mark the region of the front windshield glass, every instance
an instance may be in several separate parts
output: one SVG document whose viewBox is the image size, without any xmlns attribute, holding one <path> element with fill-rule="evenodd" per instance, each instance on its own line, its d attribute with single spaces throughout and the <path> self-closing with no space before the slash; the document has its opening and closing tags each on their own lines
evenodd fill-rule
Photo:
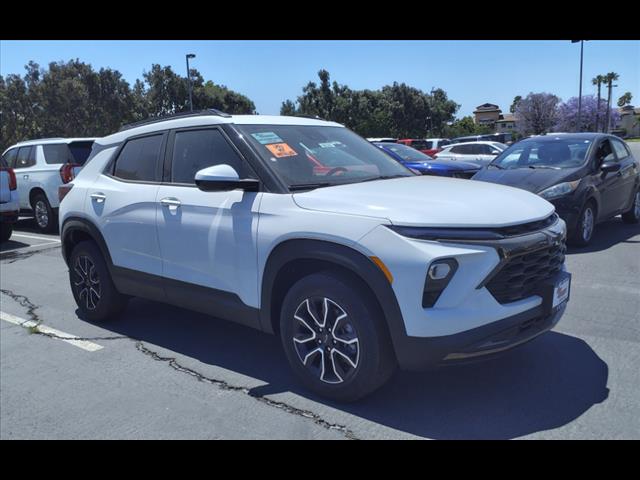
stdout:
<svg viewBox="0 0 640 480">
<path fill-rule="evenodd" d="M 329 126 L 269 125 L 237 125 L 237 127 L 258 152 L 263 159 L 291 189 L 298 188 L 335 185 L 384 178 L 416 175 L 367 141 L 346 128 Z"/>
<path fill-rule="evenodd" d="M 385 144 L 381 147 L 385 150 L 392 152 L 398 156 L 404 161 L 411 162 L 422 162 L 430 160 L 433 160 L 433 158 L 419 151 L 414 148 L 404 145 L 400 144 Z"/>
<path fill-rule="evenodd" d="M 551 140 L 538 140 L 534 139 L 518 142 L 507 149 L 494 160 L 491 165 L 506 169 L 525 168 L 554 168 L 558 169 L 579 167 L 583 164 L 592 141 L 587 139 L 558 138 Z"/>
</svg>

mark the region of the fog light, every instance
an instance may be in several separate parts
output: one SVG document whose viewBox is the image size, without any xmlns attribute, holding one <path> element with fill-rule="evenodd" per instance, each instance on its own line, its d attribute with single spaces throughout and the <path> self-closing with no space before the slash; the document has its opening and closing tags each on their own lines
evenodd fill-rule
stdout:
<svg viewBox="0 0 640 480">
<path fill-rule="evenodd" d="M 449 274 L 452 268 L 446 263 L 436 263 L 431 265 L 428 271 L 429 278 L 433 280 L 442 280 L 446 278 Z"/>
<path fill-rule="evenodd" d="M 454 258 L 438 260 L 432 263 L 429 267 L 423 291 L 422 304 L 423 308 L 429 308 L 434 306 L 443 291 L 446 288 L 458 267 L 458 263 Z"/>
</svg>

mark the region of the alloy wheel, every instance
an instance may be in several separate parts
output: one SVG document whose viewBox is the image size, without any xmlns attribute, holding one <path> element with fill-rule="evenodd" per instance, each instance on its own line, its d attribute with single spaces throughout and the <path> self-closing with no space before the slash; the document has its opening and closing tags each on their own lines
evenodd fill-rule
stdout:
<svg viewBox="0 0 640 480">
<path fill-rule="evenodd" d="M 46 205 L 43 200 L 38 200 L 35 205 L 35 218 L 37 223 L 39 227 L 44 228 L 48 227 L 49 219 L 48 210 Z"/>
<path fill-rule="evenodd" d="M 293 340 L 295 349 L 302 364 L 313 376 L 326 383 L 333 384 L 342 383 L 352 377 L 358 366 L 360 354 L 360 346 L 357 333 L 345 310 L 331 299 L 324 297 L 310 297 L 301 302 L 294 313 L 294 319 Z"/>
<path fill-rule="evenodd" d="M 594 215 L 592 207 L 587 207 L 583 213 L 582 224 L 582 236 L 584 241 L 588 241 L 591 237 L 593 232 L 594 226 Z"/>
<path fill-rule="evenodd" d="M 96 271 L 95 265 L 89 257 L 85 255 L 77 256 L 74 265 L 74 272 L 76 276 L 74 280 L 74 284 L 78 292 L 79 301 L 83 303 L 87 310 L 95 310 L 100 300 L 101 292 L 101 283 Z"/>
</svg>

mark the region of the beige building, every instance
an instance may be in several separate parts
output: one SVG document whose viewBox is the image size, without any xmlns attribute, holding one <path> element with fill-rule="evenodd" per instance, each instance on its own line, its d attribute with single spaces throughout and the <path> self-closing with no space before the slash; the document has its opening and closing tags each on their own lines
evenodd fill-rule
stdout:
<svg viewBox="0 0 640 480">
<path fill-rule="evenodd" d="M 616 126 L 616 129 L 624 129 L 626 132 L 625 137 L 640 137 L 640 108 L 629 105 L 619 108 L 620 118 Z"/>
<path fill-rule="evenodd" d="M 474 122 L 479 125 L 494 126 L 497 121 L 500 120 L 502 111 L 498 106 L 490 103 L 486 103 L 475 108 L 477 109 L 473 112 L 474 114 Z"/>
<path fill-rule="evenodd" d="M 495 122 L 496 130 L 497 133 L 510 133 L 515 131 L 516 122 L 515 121 L 515 115 L 510 113 L 508 114 L 500 115 L 500 119 Z"/>
</svg>

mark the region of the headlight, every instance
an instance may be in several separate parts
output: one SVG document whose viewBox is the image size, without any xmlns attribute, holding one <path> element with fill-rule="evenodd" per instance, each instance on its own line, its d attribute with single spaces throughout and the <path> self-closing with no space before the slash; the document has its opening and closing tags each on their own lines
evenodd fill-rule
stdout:
<svg viewBox="0 0 640 480">
<path fill-rule="evenodd" d="M 569 182 L 565 182 L 555 185 L 544 190 L 537 194 L 547 200 L 553 199 L 562 196 L 569 194 L 576 190 L 580 182 L 580 180 Z"/>
</svg>

